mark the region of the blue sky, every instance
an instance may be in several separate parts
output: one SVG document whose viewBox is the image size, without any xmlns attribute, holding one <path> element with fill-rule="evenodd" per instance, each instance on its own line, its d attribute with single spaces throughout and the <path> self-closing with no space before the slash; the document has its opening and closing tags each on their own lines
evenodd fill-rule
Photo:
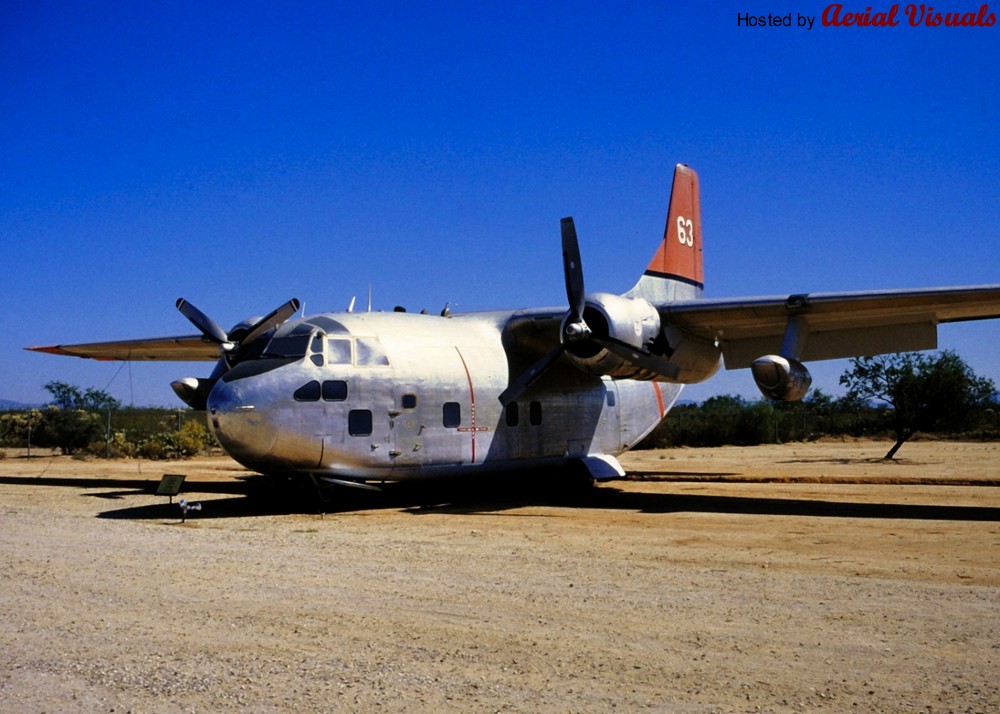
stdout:
<svg viewBox="0 0 1000 714">
<path fill-rule="evenodd" d="M 122 366 L 23 352 L 23 346 L 187 333 L 193 330 L 172 305 L 182 295 L 227 327 L 298 296 L 309 313 L 343 309 L 372 286 L 375 308 L 439 309 L 449 301 L 460 311 L 564 304 L 558 219 L 576 217 L 588 289 L 621 292 L 635 283 L 661 237 L 673 164 L 687 162 L 700 173 L 708 297 L 1000 282 L 1000 81 L 1000 24 L 987 28 L 738 28 L 738 12 L 822 15 L 824 2 L 612 3 L 575 2 L 387 3 L 154 3 L 11 1 L 0 10 L 0 247 L 3 257 L 0 398 L 44 402 L 43 384 L 54 379 L 105 389 L 127 403 L 179 405 L 167 383 L 176 377 L 208 375 L 210 363 Z M 1000 382 L 1000 324 L 995 321 L 941 327 L 940 346 L 956 349 L 978 372 Z M 698 400 L 719 392 L 757 395 L 748 372 L 737 370 L 685 392 Z M 815 365 L 815 385 L 836 394 L 844 361 Z M 979 3 L 937 2 L 944 9 L 978 10 Z"/>
</svg>

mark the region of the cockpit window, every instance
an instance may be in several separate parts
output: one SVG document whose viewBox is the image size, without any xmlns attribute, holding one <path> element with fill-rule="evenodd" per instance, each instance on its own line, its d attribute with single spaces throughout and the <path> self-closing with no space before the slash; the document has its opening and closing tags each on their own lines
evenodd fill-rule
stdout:
<svg viewBox="0 0 1000 714">
<path fill-rule="evenodd" d="M 362 336 L 357 338 L 357 366 L 387 366 L 389 361 L 381 342 L 375 337 L 366 337 Z"/>
<path fill-rule="evenodd" d="M 284 334 L 295 335 L 307 335 L 312 333 L 314 329 L 314 326 L 304 322 L 295 325 L 289 330 L 283 330 Z"/>
<path fill-rule="evenodd" d="M 329 364 L 344 364 L 348 365 L 352 364 L 352 358 L 351 339 L 347 338 L 331 338 L 327 340 L 327 358 Z"/>
<path fill-rule="evenodd" d="M 323 351 L 323 344 L 324 340 L 322 334 L 316 333 L 318 334 L 313 335 L 310 348 L 311 353 L 310 358 L 313 364 L 317 366 L 323 366 L 324 362 Z"/>
<path fill-rule="evenodd" d="M 263 357 L 276 357 L 301 358 L 305 356 L 311 338 L 309 334 L 294 335 L 272 338 L 265 349 L 262 354 Z"/>
</svg>

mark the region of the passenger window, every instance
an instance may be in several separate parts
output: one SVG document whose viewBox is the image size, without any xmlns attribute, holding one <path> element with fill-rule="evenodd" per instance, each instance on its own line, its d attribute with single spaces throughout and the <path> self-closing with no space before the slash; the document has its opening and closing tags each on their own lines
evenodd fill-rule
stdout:
<svg viewBox="0 0 1000 714">
<path fill-rule="evenodd" d="M 401 405 L 402 409 L 407 410 L 411 410 L 416 408 L 417 404 L 417 398 L 415 394 L 404 394 L 401 398 Z"/>
<path fill-rule="evenodd" d="M 540 402 L 536 401 L 532 401 L 529 405 L 529 423 L 533 426 L 539 426 L 542 422 L 542 406 Z"/>
<path fill-rule="evenodd" d="M 359 337 L 356 339 L 357 351 L 356 357 L 358 366 L 385 366 L 389 365 L 389 360 L 379 340 L 374 337 Z"/>
<path fill-rule="evenodd" d="M 368 436 L 372 434 L 373 428 L 373 423 L 372 412 L 369 410 L 350 410 L 348 417 L 348 431 L 351 436 Z"/>
<path fill-rule="evenodd" d="M 348 393 L 348 386 L 346 381 L 340 380 L 327 380 L 322 383 L 322 398 L 326 401 L 343 401 L 347 399 Z"/>
<path fill-rule="evenodd" d="M 518 425 L 519 421 L 519 410 L 517 402 L 512 402 L 507 405 L 505 412 L 505 422 L 508 427 L 514 427 Z"/>
<path fill-rule="evenodd" d="M 297 401 L 319 401 L 321 391 L 319 382 L 314 380 L 307 383 L 296 390 L 293 394 L 293 398 Z"/>
<path fill-rule="evenodd" d="M 327 357 L 329 364 L 343 364 L 350 365 L 352 361 L 351 339 L 347 338 L 331 338 L 327 340 Z"/>
<path fill-rule="evenodd" d="M 460 426 L 461 422 L 461 405 L 457 402 L 448 402 L 443 405 L 443 426 L 447 428 L 456 428 Z"/>
</svg>

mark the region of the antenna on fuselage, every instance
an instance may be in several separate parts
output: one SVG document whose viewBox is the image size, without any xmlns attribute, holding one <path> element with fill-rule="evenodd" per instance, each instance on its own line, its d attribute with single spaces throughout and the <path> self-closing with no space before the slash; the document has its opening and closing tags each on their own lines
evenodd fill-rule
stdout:
<svg viewBox="0 0 1000 714">
<path fill-rule="evenodd" d="M 372 290 L 371 283 L 369 283 L 368 288 L 367 312 L 371 313 L 372 309 Z"/>
<path fill-rule="evenodd" d="M 352 313 L 355 305 L 356 300 L 356 296 L 352 296 L 352 297 L 349 304 L 347 308 L 347 313 Z"/>
</svg>

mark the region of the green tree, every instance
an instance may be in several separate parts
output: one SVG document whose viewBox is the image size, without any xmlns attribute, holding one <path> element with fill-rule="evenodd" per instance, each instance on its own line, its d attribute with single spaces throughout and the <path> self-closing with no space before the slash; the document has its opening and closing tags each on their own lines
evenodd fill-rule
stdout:
<svg viewBox="0 0 1000 714">
<path fill-rule="evenodd" d="M 900 447 L 918 431 L 956 431 L 968 424 L 977 411 L 990 405 L 996 390 L 993 381 L 979 376 L 953 351 L 944 351 L 933 356 L 916 353 L 906 353 L 851 359 L 851 368 L 840 377 L 840 383 L 848 389 L 847 399 L 862 403 L 883 402 L 892 408 L 892 423 L 896 441 L 884 458 L 892 459 Z"/>
<path fill-rule="evenodd" d="M 78 386 L 58 381 L 51 381 L 43 386 L 53 397 L 51 404 L 65 410 L 106 411 L 115 411 L 121 408 L 121 402 L 102 390 L 91 388 L 82 391 Z"/>
</svg>

